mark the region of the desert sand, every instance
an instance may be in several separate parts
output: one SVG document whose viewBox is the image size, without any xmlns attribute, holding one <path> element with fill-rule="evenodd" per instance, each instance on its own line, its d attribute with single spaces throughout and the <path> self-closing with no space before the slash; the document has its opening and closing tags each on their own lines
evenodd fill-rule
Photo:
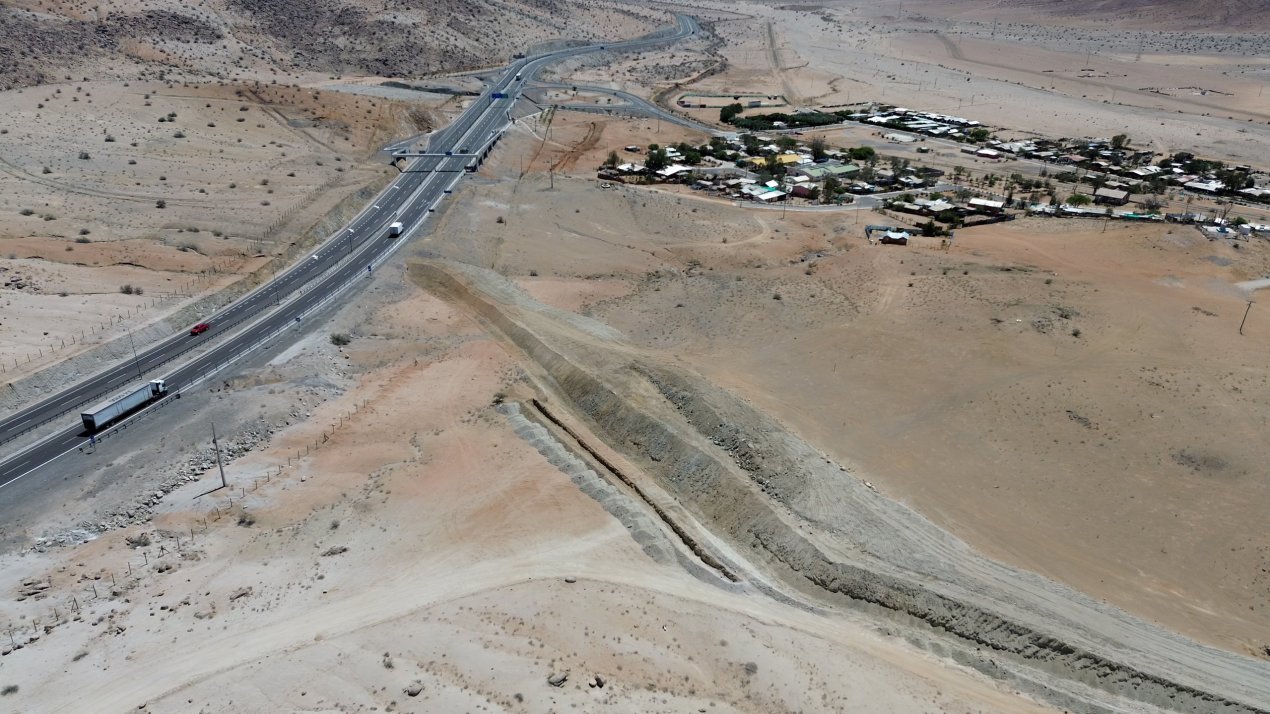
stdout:
<svg viewBox="0 0 1270 714">
<path fill-rule="evenodd" d="M 1270 707 L 1270 540 L 1264 532 L 1268 319 L 1235 284 L 1270 273 L 1270 247 L 1263 241 L 1209 240 L 1191 226 L 1103 224 L 1036 218 L 958 231 L 954 245 L 872 246 L 862 236 L 872 212 L 751 210 L 680 189 L 599 185 L 592 172 L 612 149 L 704 139 L 667 123 L 554 110 L 523 118 L 423 235 L 318 328 L 289 346 L 280 345 L 166 413 L 159 443 L 131 434 L 75 458 L 57 495 L 4 514 L 0 615 L 12 638 L 0 660 L 0 711 L 79 711 L 86 698 L 103 711 L 898 711 L 1260 711 Z M 84 84 L 95 105 L 112 96 L 118 139 L 39 171 L 74 112 L 0 137 L 22 170 L 7 174 L 9 270 L 39 290 L 10 290 L 0 325 L 42 350 L 29 325 L 134 320 L 151 324 L 259 269 L 297 227 L 268 229 L 289 209 L 312 224 L 376 179 L 374 145 L 445 120 L 463 101 L 425 92 L 408 106 L 373 77 L 311 73 L 250 107 L 228 87 L 146 84 L 158 106 L 136 109 L 136 87 Z M 1128 135 L 1158 151 L 1186 150 L 1261 167 L 1269 105 L 1257 95 L 1263 60 L 1237 53 L 1265 39 L 1228 31 L 1187 41 L 1168 18 L 1137 18 L 1122 32 L 1013 8 L 995 23 L 979 5 L 705 3 L 696 7 L 709 32 L 681 47 L 560 64 L 551 80 L 622 87 L 670 104 L 678 92 L 772 92 L 801 107 L 878 100 L 972 116 L 1015 135 Z M 11 91 L 31 117 L 66 104 L 74 85 Z M 234 436 L 224 490 L 207 447 L 206 421 Z M 123 148 L 148 144 L 167 180 L 133 178 Z M 221 127 L 240 103 L 261 120 L 247 148 Z M 155 122 L 171 105 L 190 136 L 175 141 Z M 604 103 L 603 95 L 552 90 L 551 99 Z M 270 180 L 225 185 L 244 165 Z M 834 129 L 830 142 L 854 146 L 866 137 Z M 650 21 L 644 11 L 622 16 L 625 29 Z M 19 152 L 18 141 L 38 141 L 44 154 Z M 318 120 L 325 100 L 344 113 Z"/>
<path fill-rule="evenodd" d="M 380 337 L 360 339 L 344 352 L 314 339 L 270 363 L 271 385 L 248 389 L 242 396 L 268 399 L 332 356 L 365 367 L 342 395 L 319 406 L 308 421 L 277 432 L 270 446 L 231 464 L 232 479 L 246 494 L 228 507 L 225 491 L 190 501 L 209 486 L 208 478 L 171 493 L 151 525 L 108 534 L 82 546 L 53 571 L 43 556 L 9 557 L 3 570 L 6 588 L 48 577 L 57 596 L 5 605 L 14 622 L 49 624 L 48 606 L 73 596 L 80 608 L 3 661 L 4 685 L 19 688 L 0 702 L 6 710 L 78 711 L 85 700 L 101 711 L 273 711 L 284 709 L 435 711 L 479 710 L 542 711 L 599 706 L 627 711 L 791 711 L 812 705 L 828 711 L 883 707 L 890 711 L 1047 710 L 966 669 L 952 668 L 850 616 L 828 619 L 751 593 L 731 592 L 650 556 L 625 527 L 534 448 L 490 399 L 516 381 L 517 362 L 465 316 L 416 288 L 374 311 Z M 319 445 L 298 461 L 287 456 L 317 438 Z M 144 533 L 153 535 L 148 546 L 131 547 L 124 541 Z M 546 678 L 564 671 L 570 676 L 562 688 L 551 687 Z M 333 431 L 320 425 L 357 409 Z"/>
</svg>

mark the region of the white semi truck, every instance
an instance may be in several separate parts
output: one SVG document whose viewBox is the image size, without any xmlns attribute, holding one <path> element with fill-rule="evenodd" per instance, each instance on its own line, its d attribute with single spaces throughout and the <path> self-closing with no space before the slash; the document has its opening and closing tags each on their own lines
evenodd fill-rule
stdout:
<svg viewBox="0 0 1270 714">
<path fill-rule="evenodd" d="M 95 432 L 137 408 L 163 396 L 167 394 L 167 388 L 164 380 L 154 380 L 124 396 L 114 399 L 108 400 L 81 414 L 82 421 L 86 429 L 91 432 Z"/>
<path fill-rule="evenodd" d="M 394 222 L 389 225 L 388 230 L 388 236 L 393 237 L 400 236 L 403 231 L 403 224 L 400 222 Z"/>
</svg>

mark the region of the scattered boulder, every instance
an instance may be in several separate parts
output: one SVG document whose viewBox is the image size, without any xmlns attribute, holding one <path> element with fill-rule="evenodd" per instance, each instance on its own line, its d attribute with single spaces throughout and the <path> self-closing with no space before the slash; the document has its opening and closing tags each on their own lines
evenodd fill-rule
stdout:
<svg viewBox="0 0 1270 714">
<path fill-rule="evenodd" d="M 343 554 L 350 549 L 346 546 L 341 545 L 339 546 L 334 546 L 321 553 L 321 556 L 326 557 Z"/>
<path fill-rule="evenodd" d="M 249 586 L 241 587 L 233 591 L 229 596 L 229 601 L 232 602 L 245 597 L 249 596 L 253 593 L 253 589 L 250 585 Z"/>
<path fill-rule="evenodd" d="M 41 599 L 46 596 L 51 584 L 48 580 L 38 579 L 29 579 L 23 581 L 18 591 L 17 601 L 22 601 L 29 598 Z"/>
<path fill-rule="evenodd" d="M 424 687 L 420 681 L 416 680 L 402 690 L 408 697 L 417 697 L 422 691 Z"/>
<path fill-rule="evenodd" d="M 562 687 L 567 682 L 569 673 L 566 671 L 564 672 L 554 673 L 548 677 L 547 681 L 551 686 L 558 687 Z"/>
</svg>

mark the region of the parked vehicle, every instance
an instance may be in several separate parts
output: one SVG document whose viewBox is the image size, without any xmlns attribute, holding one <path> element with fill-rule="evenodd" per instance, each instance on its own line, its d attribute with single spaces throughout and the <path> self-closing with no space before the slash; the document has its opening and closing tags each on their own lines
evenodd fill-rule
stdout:
<svg viewBox="0 0 1270 714">
<path fill-rule="evenodd" d="M 153 380 L 144 386 L 124 396 L 104 402 L 85 412 L 81 413 L 81 418 L 86 429 L 92 432 L 98 431 L 123 416 L 144 405 L 162 397 L 167 394 L 167 388 L 164 380 Z"/>
</svg>

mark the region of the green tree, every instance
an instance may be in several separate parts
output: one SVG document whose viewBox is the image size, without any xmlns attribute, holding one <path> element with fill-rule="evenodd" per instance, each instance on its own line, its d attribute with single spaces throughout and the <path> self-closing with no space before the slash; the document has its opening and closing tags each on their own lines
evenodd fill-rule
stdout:
<svg viewBox="0 0 1270 714">
<path fill-rule="evenodd" d="M 841 182 L 835 176 L 830 176 L 823 182 L 823 194 L 828 198 L 832 197 L 841 191 Z"/>
<path fill-rule="evenodd" d="M 732 123 L 734 119 L 742 113 L 745 108 L 739 103 L 733 103 L 723 107 L 720 111 L 720 121 L 723 123 Z"/>
<path fill-rule="evenodd" d="M 1068 204 L 1074 206 L 1083 206 L 1088 205 L 1093 201 L 1089 196 L 1079 193 L 1075 193 L 1067 201 Z"/>
<path fill-rule="evenodd" d="M 853 161 L 868 161 L 876 158 L 876 151 L 871 147 L 856 147 L 849 149 L 848 154 Z"/>
<path fill-rule="evenodd" d="M 981 127 L 977 127 L 965 132 L 968 139 L 973 142 L 981 142 L 986 140 L 990 137 L 990 132 L 988 129 Z"/>
<path fill-rule="evenodd" d="M 652 145 L 645 159 L 645 165 L 648 170 L 655 171 L 663 169 L 669 164 L 664 150 L 657 148 L 651 148 L 657 145 Z"/>
<path fill-rule="evenodd" d="M 825 139 L 821 136 L 815 136 L 809 144 L 809 147 L 813 160 L 818 162 L 824 160 L 827 156 Z"/>
<path fill-rule="evenodd" d="M 1112 137 L 1111 142 L 1112 147 L 1117 150 L 1125 148 L 1129 146 L 1129 136 L 1125 134 L 1118 134 Z"/>
<path fill-rule="evenodd" d="M 619 157 L 616 151 L 610 151 L 603 164 L 605 167 L 612 168 L 616 167 L 620 161 Z"/>
<path fill-rule="evenodd" d="M 789 136 L 781 136 L 776 143 L 782 150 L 790 150 L 795 148 L 798 144 L 797 140 Z"/>
</svg>

